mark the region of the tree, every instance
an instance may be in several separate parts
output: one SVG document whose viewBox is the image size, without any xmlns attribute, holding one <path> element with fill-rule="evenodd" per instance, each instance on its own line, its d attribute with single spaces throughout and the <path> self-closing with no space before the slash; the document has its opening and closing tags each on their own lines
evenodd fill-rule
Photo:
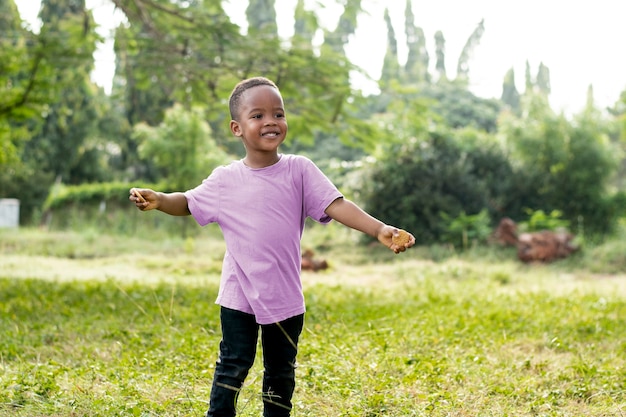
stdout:
<svg viewBox="0 0 626 417">
<path fill-rule="evenodd" d="M 450 237 L 451 219 L 477 215 L 484 210 L 488 210 L 492 225 L 499 217 L 509 189 L 512 169 L 502 149 L 493 141 L 474 130 L 454 131 L 443 128 L 420 133 L 413 131 L 409 133 L 414 138 L 397 145 L 385 156 L 378 160 L 364 183 L 364 200 L 369 213 L 392 224 L 401 224 L 427 244 L 447 241 Z"/>
<path fill-rule="evenodd" d="M 113 92 L 117 99 L 123 99 L 122 103 L 131 125 L 144 121 L 157 126 L 163 119 L 165 110 L 177 102 L 187 105 L 204 104 L 208 110 L 207 119 L 212 121 L 222 114 L 223 106 L 220 100 L 230 92 L 226 85 L 232 86 L 252 65 L 242 62 L 241 55 L 236 52 L 245 48 L 256 50 L 261 41 L 243 37 L 222 8 L 220 1 L 214 0 L 181 4 L 160 0 L 152 1 L 136 0 L 131 2 L 112 0 L 128 18 L 128 24 L 118 28 L 116 32 L 115 49 L 118 61 L 116 78 L 119 88 Z M 224 129 L 216 131 L 226 136 Z"/>
<path fill-rule="evenodd" d="M 359 99 L 359 93 L 352 91 L 349 73 L 360 70 L 350 63 L 345 52 L 345 47 L 356 28 L 357 18 L 361 10 L 361 0 L 349 0 L 344 3 L 344 9 L 334 30 L 324 30 L 324 42 L 317 58 L 312 51 L 312 45 L 304 51 L 293 48 L 289 51 L 291 57 L 300 59 L 292 59 L 289 73 L 301 80 L 299 85 L 295 90 L 291 90 L 291 82 L 287 87 L 286 93 L 289 112 L 290 133 L 295 125 L 295 136 L 291 134 L 287 146 L 298 142 L 308 147 L 321 141 L 333 141 L 335 148 L 340 148 L 346 151 L 346 147 L 362 146 L 370 139 L 360 135 L 354 135 L 353 127 L 358 126 L 362 127 L 369 124 L 352 115 L 353 102 Z M 318 63 L 311 63 L 309 68 L 298 72 L 297 67 L 307 62 L 302 59 L 303 55 L 308 60 L 329 63 L 320 68 Z M 308 80 L 300 78 L 302 74 L 312 69 L 318 74 L 313 78 L 319 83 L 313 83 Z M 320 86 L 319 82 L 332 84 L 332 92 L 323 85 Z M 324 106 L 319 106 L 320 102 L 325 102 Z M 362 132 L 368 131 L 365 127 Z"/>
<path fill-rule="evenodd" d="M 277 38 L 273 26 L 266 23 L 274 11 L 266 10 L 262 16 L 254 12 L 261 4 L 271 8 L 271 3 L 249 2 L 249 18 L 263 20 L 249 22 L 249 32 L 255 36 L 242 36 L 238 27 L 232 23 L 217 0 L 208 0 L 200 2 L 174 3 L 167 0 L 134 0 L 130 2 L 113 0 L 128 17 L 128 29 L 120 32 L 126 38 L 116 40 L 117 55 L 122 57 L 124 70 L 121 74 L 126 80 L 126 91 L 135 91 L 124 101 L 128 114 L 140 115 L 129 119 L 132 125 L 148 118 L 141 115 L 155 115 L 152 125 L 159 124 L 164 109 L 175 103 L 182 103 L 187 107 L 201 105 L 205 110 L 216 141 L 230 153 L 240 152 L 239 142 L 233 139 L 228 129 L 228 116 L 225 110 L 225 103 L 235 83 L 250 76 L 262 74 L 274 80 L 282 90 L 289 111 L 291 138 L 306 141 L 314 141 L 315 131 L 334 131 L 336 122 L 341 118 L 344 104 L 352 95 L 348 75 L 353 68 L 343 52 L 339 53 L 332 45 L 323 44 L 319 55 L 314 54 L 312 45 L 304 43 L 301 34 L 289 44 Z M 349 22 L 355 14 L 360 1 L 352 0 L 346 4 L 339 31 L 350 30 Z M 150 103 L 158 103 L 156 111 L 147 113 Z M 140 99 L 158 93 L 157 100 Z M 320 106 L 320 100 L 332 105 Z M 316 22 L 308 18 L 309 25 Z"/>
<path fill-rule="evenodd" d="M 551 92 L 550 73 L 549 68 L 541 62 L 538 69 L 536 80 L 536 85 L 539 91 L 543 93 L 544 95 L 549 96 Z"/>
<path fill-rule="evenodd" d="M 485 29 L 484 26 L 484 19 L 479 23 L 466 42 L 459 57 L 457 65 L 457 72 L 456 79 L 467 84 L 469 81 L 469 63 L 474 53 L 474 51 L 479 44 Z"/>
<path fill-rule="evenodd" d="M 319 27 L 317 18 L 314 12 L 305 9 L 305 0 L 298 0 L 294 13 L 295 24 L 294 29 L 294 33 L 292 41 L 293 45 L 299 48 L 312 48 L 314 36 Z"/>
<path fill-rule="evenodd" d="M 614 182 L 619 190 L 626 191 L 626 159 L 623 158 L 626 142 L 626 89 L 621 92 L 621 93 L 619 98 L 613 106 L 607 109 L 612 118 L 610 137 L 612 142 L 621 152 L 622 157 L 620 162 L 620 166 L 615 178 Z"/>
<path fill-rule="evenodd" d="M 139 151 L 142 158 L 152 160 L 161 172 L 160 178 L 165 180 L 169 188 L 176 190 L 186 190 L 198 184 L 217 166 L 228 162 L 231 158 L 220 148 L 212 137 L 210 127 L 204 119 L 204 109 L 196 108 L 187 111 L 179 104 L 167 110 L 163 122 L 156 127 L 141 123 L 135 126 L 133 135 L 139 144 Z"/>
<path fill-rule="evenodd" d="M 435 34 L 436 56 L 436 66 L 435 66 L 438 76 L 438 81 L 447 81 L 446 69 L 445 60 L 445 37 L 441 31 L 437 31 Z"/>
<path fill-rule="evenodd" d="M 516 87 L 514 70 L 512 67 L 506 74 L 504 78 L 502 90 L 502 94 L 500 100 L 506 105 L 514 112 L 518 111 L 520 107 L 520 95 Z"/>
<path fill-rule="evenodd" d="M 278 32 L 276 20 L 275 1 L 273 0 L 250 0 L 246 12 L 248 24 L 248 33 L 252 35 L 256 34 L 276 38 L 278 37 Z"/>
<path fill-rule="evenodd" d="M 78 55 L 84 54 L 81 30 L 68 31 L 64 37 L 58 36 L 52 27 L 43 26 L 38 34 L 22 29 L 21 20 L 13 0 L 0 1 L 0 29 L 4 35 L 0 41 L 0 167 L 8 168 L 6 164 L 14 165 L 21 160 L 22 148 L 38 128 L 42 119 L 41 115 L 47 113 L 49 105 L 67 85 L 62 80 L 54 79 L 62 60 L 71 61 Z"/>
<path fill-rule="evenodd" d="M 621 92 L 620 96 L 616 102 L 613 107 L 608 109 L 609 113 L 616 118 L 617 126 L 617 134 L 615 135 L 615 139 L 626 143 L 626 89 Z"/>
<path fill-rule="evenodd" d="M 394 30 L 387 11 L 385 17 L 388 33 L 388 45 L 380 81 L 381 93 L 378 97 L 370 100 L 375 111 L 387 111 L 391 102 L 403 96 L 402 100 L 411 100 L 421 98 L 429 98 L 433 110 L 444 118 L 452 128 L 457 128 L 471 126 L 491 132 L 495 131 L 497 120 L 501 107 L 497 100 L 485 100 L 477 97 L 468 90 L 469 66 L 473 52 L 478 46 L 484 31 L 484 21 L 480 22 L 468 39 L 459 59 L 457 70 L 459 74 L 455 80 L 449 81 L 446 75 L 445 58 L 445 39 L 441 30 L 435 34 L 436 46 L 436 70 L 438 74 L 437 82 L 433 83 L 428 72 L 429 55 L 426 49 L 423 31 L 415 26 L 411 2 L 407 0 L 405 12 L 405 28 L 409 52 L 407 62 L 402 71 L 398 67 L 398 48 Z"/>
<path fill-rule="evenodd" d="M 72 171 L 80 165 L 80 159 L 85 165 L 93 165 L 95 148 L 86 140 L 87 127 L 95 120 L 94 113 L 88 114 L 90 107 L 85 104 L 89 96 L 89 72 L 93 62 L 92 54 L 97 40 L 91 16 L 85 11 L 83 1 L 49 1 L 42 2 L 40 17 L 43 24 L 38 34 L 27 31 L 13 32 L 12 45 L 2 49 L 2 63 L 8 64 L 6 73 L 2 72 L 0 79 L 10 80 L 10 84 L 2 83 L 2 88 L 10 86 L 10 92 L 0 95 L 0 132 L 5 125 L 10 127 L 8 143 L 12 143 L 14 161 L 0 170 L 1 195 L 19 198 L 22 221 L 26 221 L 36 214 L 47 194 L 50 186 L 57 176 L 72 177 Z M 85 169 L 80 175 L 94 171 Z"/>
<path fill-rule="evenodd" d="M 343 53 L 345 56 L 345 46 L 348 44 L 350 36 L 354 34 L 357 24 L 357 17 L 361 10 L 361 0 L 344 0 L 344 10 L 340 18 L 337 26 L 335 30 L 330 32 L 326 31 L 325 35 L 324 44 L 336 53 Z"/>
<path fill-rule="evenodd" d="M 527 60 L 525 64 L 525 93 L 531 93 L 534 89 L 535 82 L 534 82 L 529 61 Z"/>
<path fill-rule="evenodd" d="M 21 75 L 24 74 L 22 66 L 23 57 L 27 54 L 25 31 L 21 27 L 19 14 L 13 0 L 0 2 L 0 33 L 5 34 L 0 40 L 0 167 L 7 169 L 9 164 L 15 164 L 18 160 L 18 150 L 25 133 L 23 127 L 15 123 L 15 119 L 26 99 L 24 91 L 15 94 L 20 87 Z"/>
<path fill-rule="evenodd" d="M 359 69 L 350 64 L 345 52 L 345 48 L 356 27 L 358 15 L 361 11 L 361 0 L 351 0 L 344 3 L 344 9 L 334 30 L 324 30 L 324 41 L 320 50 L 320 58 L 315 58 L 313 51 L 308 58 L 325 60 L 336 63 L 324 69 L 329 73 L 325 77 L 333 76 L 335 85 L 333 94 L 311 87 L 304 83 L 300 90 L 294 92 L 296 100 L 292 101 L 287 97 L 289 117 L 290 139 L 283 147 L 291 152 L 304 152 L 326 168 L 338 159 L 342 161 L 350 161 L 360 158 L 366 149 L 371 149 L 372 144 L 377 138 L 376 130 L 370 120 L 361 113 L 361 106 L 363 100 L 357 92 L 352 91 L 350 83 L 350 73 Z M 315 109 L 316 113 L 299 111 L 302 106 L 299 101 L 319 105 L 322 99 L 327 109 L 333 112 L 329 123 L 322 118 L 310 118 L 321 110 Z M 299 29 L 306 27 L 299 24 L 304 14 L 296 8 L 296 29 L 292 42 L 293 46 L 304 36 L 299 36 Z M 318 23 L 312 16 L 307 18 L 308 26 L 307 34 L 311 32 L 313 25 Z M 297 137 L 291 133 L 295 125 Z M 295 115 L 291 106 L 296 105 Z M 314 45 L 309 43 L 309 50 Z M 306 135 L 302 135 L 305 130 Z"/>
<path fill-rule="evenodd" d="M 96 179 L 82 177 L 73 171 L 78 170 L 87 149 L 87 139 L 94 133 L 97 113 L 93 99 L 96 88 L 90 80 L 90 73 L 93 68 L 93 56 L 98 38 L 96 34 L 93 19 L 86 10 L 84 1 L 64 0 L 43 0 L 40 16 L 49 36 L 61 39 L 69 38 L 74 35 L 77 40 L 77 54 L 70 58 L 56 57 L 54 82 L 66 86 L 62 94 L 49 102 L 41 131 L 30 140 L 26 146 L 26 151 L 32 161 L 41 171 L 50 173 L 54 177 L 73 184 Z"/>
<path fill-rule="evenodd" d="M 430 83 L 430 75 L 428 70 L 429 62 L 429 55 L 426 46 L 426 39 L 422 28 L 415 26 L 411 2 L 407 0 L 405 11 L 405 31 L 408 50 L 407 62 L 405 64 L 403 77 L 407 83 Z"/>
<path fill-rule="evenodd" d="M 385 9 L 384 19 L 387 27 L 387 47 L 383 63 L 382 71 L 379 83 L 382 92 L 383 91 L 387 90 L 392 83 L 398 81 L 400 76 L 400 69 L 398 59 L 398 47 L 395 32 L 389 14 L 388 9 Z"/>
<path fill-rule="evenodd" d="M 523 193 L 516 195 L 516 211 L 526 209 L 550 211 L 559 210 L 572 225 L 579 228 L 578 232 L 600 235 L 608 233 L 612 230 L 618 213 L 608 189 L 608 185 L 616 166 L 615 151 L 608 138 L 606 125 L 591 104 L 570 123 L 563 115 L 557 115 L 550 109 L 547 98 L 542 92 L 525 94 L 522 101 L 523 111 L 521 116 L 508 115 L 502 119 L 501 132 L 505 137 L 512 156 L 518 163 L 516 170 L 524 179 Z M 514 218 L 519 216 L 519 212 L 509 216 Z"/>
</svg>

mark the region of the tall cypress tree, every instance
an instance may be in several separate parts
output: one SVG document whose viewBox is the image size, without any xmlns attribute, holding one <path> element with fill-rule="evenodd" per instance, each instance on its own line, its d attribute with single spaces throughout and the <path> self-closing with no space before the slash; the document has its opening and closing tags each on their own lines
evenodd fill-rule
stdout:
<svg viewBox="0 0 626 417">
<path fill-rule="evenodd" d="M 479 23 L 466 42 L 459 57 L 457 65 L 457 72 L 456 79 L 461 81 L 467 84 L 469 80 L 469 64 L 475 49 L 479 44 L 485 29 L 484 26 L 484 19 Z"/>
<path fill-rule="evenodd" d="M 517 112 L 520 108 L 520 95 L 517 89 L 515 83 L 515 79 L 514 70 L 512 67 L 506 74 L 503 81 L 502 93 L 501 97 L 501 101 L 510 107 L 513 111 Z"/>
<path fill-rule="evenodd" d="M 551 92 L 550 73 L 549 68 L 541 62 L 539 66 L 537 75 L 536 79 L 536 83 L 538 90 L 547 96 L 549 96 Z"/>
<path fill-rule="evenodd" d="M 441 30 L 435 33 L 436 57 L 436 66 L 435 66 L 438 76 L 438 81 L 446 81 L 447 79 L 445 60 L 445 38 Z"/>
<path fill-rule="evenodd" d="M 429 62 L 429 55 L 426 46 L 426 40 L 422 28 L 416 26 L 414 16 L 412 9 L 411 2 L 407 0 L 405 11 L 405 29 L 408 51 L 407 61 L 404 68 L 404 80 L 410 83 L 430 82 L 430 78 L 428 70 Z"/>
<path fill-rule="evenodd" d="M 532 76 L 530 64 L 528 60 L 527 60 L 525 64 L 525 94 L 531 93 L 534 89 L 535 84 Z"/>
<path fill-rule="evenodd" d="M 305 9 L 305 0 L 298 0 L 294 14 L 295 23 L 294 28 L 293 44 L 297 47 L 312 48 L 313 43 L 313 39 L 318 28 L 318 25 L 316 15 L 311 11 Z"/>
<path fill-rule="evenodd" d="M 387 47 L 383 63 L 380 81 L 379 80 L 379 85 L 382 91 L 387 90 L 391 83 L 398 80 L 400 76 L 400 70 L 397 41 L 395 33 L 390 17 L 388 9 L 386 7 L 384 17 L 387 29 Z"/>
<path fill-rule="evenodd" d="M 248 34 L 258 34 L 269 37 L 278 38 L 278 32 L 276 19 L 275 0 L 250 0 L 249 4 L 246 10 L 246 15 L 248 23 Z"/>
<path fill-rule="evenodd" d="M 341 113 L 345 103 L 346 98 L 351 94 L 350 77 L 350 70 L 352 69 L 347 58 L 345 50 L 350 38 L 356 30 L 357 18 L 361 10 L 361 0 L 345 0 L 344 9 L 339 19 L 337 26 L 334 31 L 325 33 L 324 42 L 321 54 L 323 58 L 340 63 L 339 67 L 334 75 L 337 79 L 338 87 L 332 100 L 333 111 L 332 120 L 334 123 Z"/>
<path fill-rule="evenodd" d="M 336 29 L 332 32 L 326 32 L 324 42 L 332 51 L 346 55 L 345 54 L 345 47 L 348 43 L 350 38 L 354 33 L 356 29 L 357 17 L 361 9 L 361 0 L 347 0 L 345 3 L 344 10 L 338 22 Z"/>
</svg>

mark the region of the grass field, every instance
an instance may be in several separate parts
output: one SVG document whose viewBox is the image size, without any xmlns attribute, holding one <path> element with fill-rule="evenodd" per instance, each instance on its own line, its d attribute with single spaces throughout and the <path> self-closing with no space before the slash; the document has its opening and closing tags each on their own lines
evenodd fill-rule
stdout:
<svg viewBox="0 0 626 417">
<path fill-rule="evenodd" d="M 445 248 L 414 248 L 398 256 L 383 248 L 360 245 L 356 234 L 331 226 L 310 231 L 302 242 L 330 262 L 331 268 L 321 273 L 303 273 L 308 309 L 300 348 L 293 416 L 337 417 L 482 416 L 626 416 L 626 271 L 620 273 L 621 242 L 551 265 L 521 265 L 513 252 L 500 249 L 478 249 L 458 255 Z M 208 230 L 204 238 L 106 236 L 95 232 L 69 233 L 24 230 L 0 232 L 0 416 L 201 416 L 205 412 L 219 340 L 218 307 L 214 305 L 224 244 L 216 230 Z M 239 400 L 239 416 L 261 416 L 260 386 L 263 369 L 256 363 Z"/>
</svg>

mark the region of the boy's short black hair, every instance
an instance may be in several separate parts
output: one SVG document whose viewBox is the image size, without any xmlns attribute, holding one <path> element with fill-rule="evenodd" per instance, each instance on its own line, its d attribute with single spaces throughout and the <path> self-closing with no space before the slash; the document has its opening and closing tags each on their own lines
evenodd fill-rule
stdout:
<svg viewBox="0 0 626 417">
<path fill-rule="evenodd" d="M 275 83 L 269 79 L 264 77 L 253 77 L 240 81 L 234 88 L 230 96 L 229 101 L 229 107 L 231 119 L 237 120 L 239 113 L 240 100 L 243 93 L 249 89 L 257 86 L 266 85 L 274 88 L 277 90 L 279 90 Z"/>
</svg>

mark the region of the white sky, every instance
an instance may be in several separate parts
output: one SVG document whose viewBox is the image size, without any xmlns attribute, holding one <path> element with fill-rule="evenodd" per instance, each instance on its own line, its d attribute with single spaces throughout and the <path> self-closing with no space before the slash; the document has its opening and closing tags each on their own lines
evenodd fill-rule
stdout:
<svg viewBox="0 0 626 417">
<path fill-rule="evenodd" d="M 626 59 L 623 54 L 626 30 L 619 0 L 471 0 L 412 0 L 415 23 L 424 30 L 432 65 L 435 60 L 434 33 L 441 29 L 446 40 L 446 65 L 449 79 L 454 77 L 458 57 L 464 44 L 481 19 L 485 20 L 485 32 L 470 64 L 470 85 L 474 93 L 484 98 L 500 97 L 504 74 L 514 67 L 518 91 L 523 92 L 526 60 L 530 65 L 534 76 L 541 61 L 550 69 L 552 87 L 551 102 L 556 111 L 579 112 L 585 104 L 588 85 L 593 85 L 596 104 L 601 107 L 611 106 L 618 100 L 620 92 L 626 89 Z M 386 27 L 383 18 L 385 6 L 389 8 L 399 46 L 400 61 L 406 60 L 406 48 L 404 44 L 404 0 L 361 0 L 367 14 L 360 15 L 357 31 L 348 48 L 348 57 L 375 79 L 379 78 L 387 43 Z M 114 67 L 111 40 L 96 53 L 96 69 L 92 75 L 94 81 L 109 91 Z M 97 23 L 102 25 L 101 34 L 108 37 L 112 26 L 120 17 L 109 0 L 86 0 L 87 6 L 92 9 Z M 316 8 L 321 24 L 330 29 L 334 28 L 342 11 L 337 0 L 307 0 L 307 8 Z M 293 12 L 296 0 L 275 0 L 280 34 L 288 37 L 293 31 Z M 247 0 L 229 0 L 223 5 L 236 24 L 244 25 Z M 24 21 L 35 22 L 41 0 L 15 0 Z M 356 80 L 357 86 L 367 92 L 373 91 L 373 86 L 361 80 Z"/>
</svg>

